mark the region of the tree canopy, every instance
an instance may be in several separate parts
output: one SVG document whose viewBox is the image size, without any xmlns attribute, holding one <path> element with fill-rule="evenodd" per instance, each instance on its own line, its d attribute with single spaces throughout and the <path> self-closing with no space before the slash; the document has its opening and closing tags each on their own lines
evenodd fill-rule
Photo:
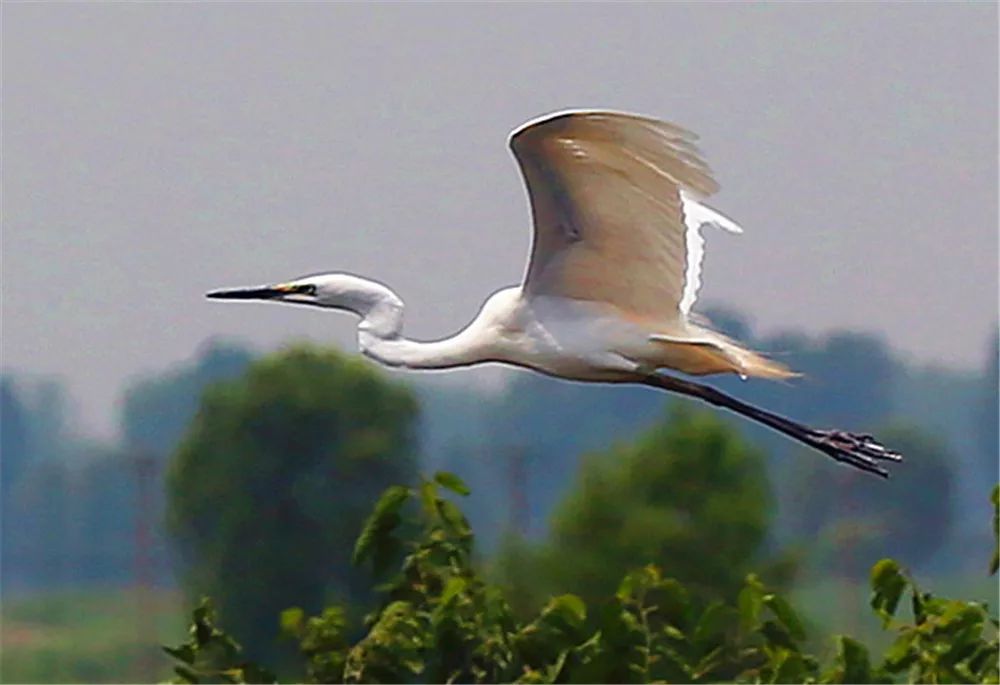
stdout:
<svg viewBox="0 0 1000 685">
<path fill-rule="evenodd" d="M 762 454 L 748 445 L 737 432 L 711 412 L 679 407 L 633 443 L 620 444 L 585 459 L 572 490 L 554 514 L 550 539 L 534 546 L 511 544 L 501 562 L 502 570 L 521 598 L 556 588 L 574 592 L 589 601 L 612 592 L 625 572 L 651 562 L 685 584 L 703 601 L 735 596 L 750 566 L 760 561 L 769 525 L 772 499 Z M 530 564 L 533 572 L 525 575 L 523 565 Z"/>
<path fill-rule="evenodd" d="M 309 346 L 299 346 L 255 361 L 241 378 L 210 386 L 168 472 L 168 525 L 185 559 L 184 582 L 190 594 L 212 594 L 237 636 L 255 656 L 275 653 L 276 614 L 293 603 L 316 611 L 327 600 L 365 597 L 371 582 L 349 566 L 350 548 L 372 501 L 389 483 L 406 482 L 414 478 L 413 433 L 416 405 L 409 391 L 389 382 L 364 361 Z"/>
</svg>

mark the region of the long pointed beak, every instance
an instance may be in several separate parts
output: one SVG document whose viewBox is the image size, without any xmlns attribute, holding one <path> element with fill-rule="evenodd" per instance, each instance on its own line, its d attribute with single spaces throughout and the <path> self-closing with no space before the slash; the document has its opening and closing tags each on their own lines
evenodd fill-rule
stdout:
<svg viewBox="0 0 1000 685">
<path fill-rule="evenodd" d="M 206 293 L 206 297 L 212 299 L 231 299 L 246 300 L 251 299 L 262 300 L 273 299 L 288 294 L 288 290 L 271 286 L 264 287 L 231 289 L 217 290 Z"/>
</svg>

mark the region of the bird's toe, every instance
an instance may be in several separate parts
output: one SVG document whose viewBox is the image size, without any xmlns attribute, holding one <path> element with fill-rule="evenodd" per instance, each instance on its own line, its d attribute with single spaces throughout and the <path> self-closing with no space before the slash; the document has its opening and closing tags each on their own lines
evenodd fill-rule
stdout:
<svg viewBox="0 0 1000 685">
<path fill-rule="evenodd" d="M 885 447 L 869 434 L 855 434 L 842 431 L 830 431 L 813 431 L 812 438 L 816 447 L 836 460 L 868 472 L 884 477 L 888 477 L 888 471 L 878 463 L 881 461 L 902 462 L 902 454 Z"/>
</svg>

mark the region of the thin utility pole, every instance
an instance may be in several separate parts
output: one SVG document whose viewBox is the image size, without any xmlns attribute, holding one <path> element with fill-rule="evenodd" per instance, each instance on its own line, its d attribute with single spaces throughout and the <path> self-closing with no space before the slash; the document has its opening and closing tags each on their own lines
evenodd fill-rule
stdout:
<svg viewBox="0 0 1000 685">
<path fill-rule="evenodd" d="M 522 537 L 526 536 L 529 528 L 530 520 L 530 513 L 527 495 L 528 477 L 526 452 L 523 447 L 508 448 L 507 454 L 508 498 L 510 503 L 508 524 L 511 531 Z"/>
<path fill-rule="evenodd" d="M 157 462 L 149 452 L 140 449 L 135 451 L 131 460 L 136 489 L 134 525 L 133 562 L 133 585 L 136 621 L 136 650 L 134 656 L 134 672 L 138 682 L 153 682 L 156 678 L 153 656 L 157 638 L 156 629 L 156 611 L 151 593 L 154 584 L 153 549 L 152 533 L 154 512 L 154 500 L 153 491 L 156 481 Z"/>
</svg>

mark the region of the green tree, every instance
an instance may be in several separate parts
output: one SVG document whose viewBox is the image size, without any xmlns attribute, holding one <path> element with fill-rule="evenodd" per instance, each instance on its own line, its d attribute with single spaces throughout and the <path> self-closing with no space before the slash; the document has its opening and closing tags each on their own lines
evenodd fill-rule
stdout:
<svg viewBox="0 0 1000 685">
<path fill-rule="evenodd" d="M 213 595 L 227 623 L 253 656 L 276 656 L 277 613 L 292 604 L 316 611 L 333 598 L 354 605 L 370 591 L 370 580 L 350 567 L 350 547 L 364 520 L 371 501 L 390 483 L 407 482 L 416 475 L 412 452 L 416 404 L 408 390 L 388 382 L 364 361 L 308 346 L 299 346 L 255 362 L 243 377 L 210 387 L 170 466 L 168 477 L 168 524 L 186 562 L 184 581 L 189 593 Z"/>
<path fill-rule="evenodd" d="M 980 603 L 937 597 L 919 588 L 906 570 L 893 560 L 883 559 L 872 568 L 870 606 L 894 641 L 879 659 L 865 645 L 846 635 L 835 636 L 832 652 L 823 661 L 803 650 L 809 633 L 792 605 L 753 574 L 747 575 L 734 602 L 698 603 L 683 585 L 650 565 L 628 573 L 614 592 L 589 605 L 571 593 L 550 598 L 538 614 L 519 621 L 499 588 L 485 581 L 472 561 L 474 537 L 466 519 L 441 490 L 467 495 L 469 489 L 453 474 L 439 473 L 416 488 L 391 487 L 379 498 L 354 547 L 354 560 L 386 572 L 385 553 L 406 552 L 399 567 L 380 588 L 383 600 L 366 620 L 364 634 L 352 638 L 344 611 L 334 605 L 311 617 L 297 606 L 281 613 L 284 633 L 298 643 L 306 682 L 330 683 L 517 682 L 525 683 L 662 682 L 701 683 L 729 682 L 750 683 L 998 683 L 997 622 Z M 187 642 L 163 649 L 175 659 L 176 682 L 276 683 L 275 674 L 247 660 L 238 644 L 218 626 L 209 600 L 204 600 L 194 612 Z M 410 500 L 420 504 L 416 519 L 404 517 Z M 996 511 L 998 495 L 995 488 L 991 497 Z"/>
<path fill-rule="evenodd" d="M 713 413 L 681 407 L 635 442 L 623 444 L 586 459 L 573 489 L 555 513 L 549 541 L 533 549 L 514 545 L 501 561 L 501 573 L 523 598 L 555 588 L 576 593 L 589 601 L 612 592 L 627 571 L 652 563 L 685 584 L 702 600 L 734 597 L 752 563 L 759 562 L 768 529 L 772 499 L 762 454 L 748 446 L 737 433 Z M 523 573 L 526 562 L 535 573 Z"/>
</svg>

